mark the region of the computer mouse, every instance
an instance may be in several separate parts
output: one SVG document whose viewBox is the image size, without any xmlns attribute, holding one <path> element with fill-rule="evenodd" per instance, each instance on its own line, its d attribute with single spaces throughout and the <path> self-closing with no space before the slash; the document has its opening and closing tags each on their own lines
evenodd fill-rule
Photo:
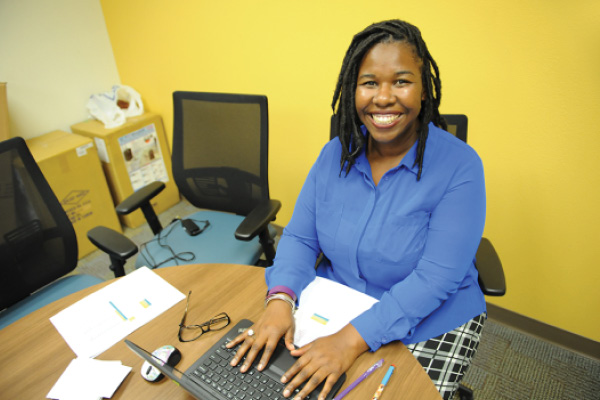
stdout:
<svg viewBox="0 0 600 400">
<path fill-rule="evenodd" d="M 178 364 L 181 359 L 181 353 L 178 349 L 171 345 L 166 345 L 159 348 L 152 352 L 152 355 L 163 361 L 167 365 L 174 367 Z M 161 380 L 164 376 L 161 372 L 145 360 L 141 368 L 141 374 L 144 379 L 150 382 L 157 382 Z"/>
</svg>

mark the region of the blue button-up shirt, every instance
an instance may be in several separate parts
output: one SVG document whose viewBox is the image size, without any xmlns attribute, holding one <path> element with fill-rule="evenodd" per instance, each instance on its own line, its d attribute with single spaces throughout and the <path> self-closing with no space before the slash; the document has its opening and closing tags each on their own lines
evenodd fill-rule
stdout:
<svg viewBox="0 0 600 400">
<path fill-rule="evenodd" d="M 377 298 L 379 302 L 351 322 L 372 350 L 392 341 L 401 340 L 406 344 L 420 342 L 452 330 L 485 311 L 485 300 L 478 285 L 474 257 L 483 232 L 485 217 L 485 184 L 481 160 L 473 149 L 452 135 L 430 124 L 421 180 L 417 181 L 418 166 L 413 166 L 416 154 L 416 142 L 398 166 L 385 173 L 376 187 L 372 178 L 370 165 L 364 152 L 358 156 L 348 175 L 340 171 L 341 145 L 337 138 L 326 144 L 310 172 L 298 198 L 293 215 L 279 242 L 274 266 L 265 270 L 268 288 L 280 285 L 288 287 L 298 294 L 318 275 L 334 280 Z M 328 258 L 317 268 L 313 267 L 320 251 Z"/>
</svg>

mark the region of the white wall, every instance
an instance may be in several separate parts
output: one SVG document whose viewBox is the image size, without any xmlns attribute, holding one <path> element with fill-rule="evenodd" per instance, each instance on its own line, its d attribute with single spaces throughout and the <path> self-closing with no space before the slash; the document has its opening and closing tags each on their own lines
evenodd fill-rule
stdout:
<svg viewBox="0 0 600 400">
<path fill-rule="evenodd" d="M 0 0 L 0 82 L 7 82 L 7 93 L 11 136 L 30 138 L 58 129 L 70 132 L 69 126 L 89 117 L 85 105 L 91 94 L 106 91 L 120 81 L 99 0 Z"/>
</svg>

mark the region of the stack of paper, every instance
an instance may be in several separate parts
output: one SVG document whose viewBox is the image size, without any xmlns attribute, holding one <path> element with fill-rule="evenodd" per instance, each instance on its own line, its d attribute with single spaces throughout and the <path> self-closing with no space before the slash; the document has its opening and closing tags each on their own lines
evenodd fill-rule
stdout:
<svg viewBox="0 0 600 400">
<path fill-rule="evenodd" d="M 88 296 L 55 315 L 50 320 L 77 356 L 89 358 L 97 356 L 134 331 L 170 308 L 175 304 L 186 298 L 183 294 L 150 269 L 143 267 L 133 272 Z"/>
<path fill-rule="evenodd" d="M 339 331 L 353 319 L 368 309 L 379 300 L 342 284 L 324 278 L 318 277 L 302 291 L 299 301 L 299 307 L 295 314 L 295 324 L 294 345 L 301 347 L 321 337 L 333 334 Z"/>
<path fill-rule="evenodd" d="M 153 319 L 186 297 L 182 293 L 148 268 L 143 267 L 93 293 L 53 316 L 50 320 L 79 358 L 72 361 L 47 396 L 52 399 L 69 400 L 95 400 L 111 397 L 130 371 L 131 367 L 123 366 L 120 361 L 101 361 L 92 359 L 106 350 L 135 330 Z"/>
<path fill-rule="evenodd" d="M 131 367 L 123 366 L 120 361 L 103 361 L 86 358 L 77 358 L 72 361 L 48 394 L 47 397 L 51 399 L 70 400 L 97 400 L 103 398 L 111 398 L 116 390 L 131 370 Z"/>
</svg>

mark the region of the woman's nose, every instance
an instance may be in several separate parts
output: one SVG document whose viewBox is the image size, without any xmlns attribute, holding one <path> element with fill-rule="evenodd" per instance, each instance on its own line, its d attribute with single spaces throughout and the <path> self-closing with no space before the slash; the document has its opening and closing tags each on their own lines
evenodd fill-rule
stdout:
<svg viewBox="0 0 600 400">
<path fill-rule="evenodd" d="M 375 105 L 382 106 L 386 106 L 391 104 L 395 102 L 395 97 L 391 87 L 388 85 L 381 85 L 375 94 L 373 101 Z"/>
</svg>

